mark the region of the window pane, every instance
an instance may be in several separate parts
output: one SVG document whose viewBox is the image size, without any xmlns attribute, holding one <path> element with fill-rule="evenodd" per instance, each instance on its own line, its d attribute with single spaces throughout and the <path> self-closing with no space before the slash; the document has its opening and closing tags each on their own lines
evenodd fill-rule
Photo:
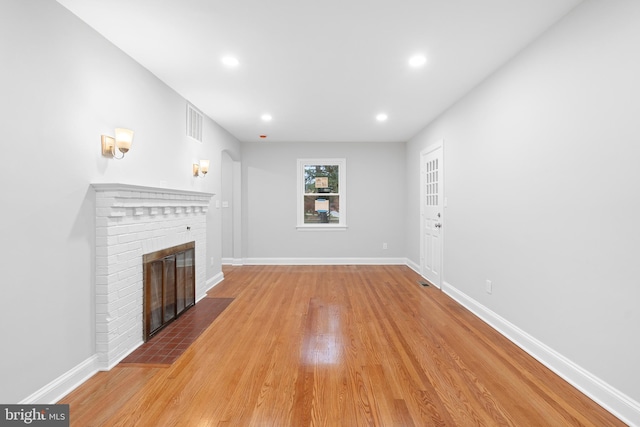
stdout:
<svg viewBox="0 0 640 427">
<path fill-rule="evenodd" d="M 176 308 L 175 299 L 175 256 L 168 256 L 163 259 L 164 266 L 163 283 L 163 304 L 164 306 L 163 323 L 165 323 L 169 320 L 175 318 L 175 306 Z"/>
<path fill-rule="evenodd" d="M 324 197 L 319 195 L 317 196 L 304 196 L 304 224 L 339 223 L 339 196 L 332 196 Z"/>
<path fill-rule="evenodd" d="M 304 165 L 304 172 L 305 194 L 320 193 L 339 193 L 339 165 Z"/>
</svg>

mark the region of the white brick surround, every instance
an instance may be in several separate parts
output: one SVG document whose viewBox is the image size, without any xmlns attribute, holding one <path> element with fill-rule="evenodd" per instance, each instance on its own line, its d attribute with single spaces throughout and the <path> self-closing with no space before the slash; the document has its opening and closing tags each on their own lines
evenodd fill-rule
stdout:
<svg viewBox="0 0 640 427">
<path fill-rule="evenodd" d="M 199 192 L 137 186 L 122 184 L 92 184 L 96 197 L 96 290 L 96 348 L 100 369 L 109 370 L 143 342 L 143 280 L 142 255 L 195 240 L 196 247 L 196 296 L 204 291 L 206 279 L 206 215 L 212 194 Z"/>
</svg>

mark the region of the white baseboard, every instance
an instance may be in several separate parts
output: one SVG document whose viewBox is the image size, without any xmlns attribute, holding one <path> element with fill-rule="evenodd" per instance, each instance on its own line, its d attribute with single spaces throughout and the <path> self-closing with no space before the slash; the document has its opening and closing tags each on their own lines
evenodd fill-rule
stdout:
<svg viewBox="0 0 640 427">
<path fill-rule="evenodd" d="M 573 386 L 624 422 L 632 426 L 640 426 L 640 404 L 565 357 L 462 292 L 444 281 L 442 290 L 489 325 Z"/>
<path fill-rule="evenodd" d="M 240 258 L 222 258 L 221 263 L 223 265 L 242 266 L 243 264 L 243 260 Z"/>
<path fill-rule="evenodd" d="M 220 272 L 214 276 L 213 277 L 206 280 L 205 289 L 203 292 L 199 293 L 198 297 L 197 295 L 196 303 L 200 301 L 202 299 L 206 297 L 207 292 L 213 288 L 215 286 L 220 283 L 224 280 L 224 273 Z"/>
<path fill-rule="evenodd" d="M 43 387 L 18 403 L 19 404 L 54 404 L 90 378 L 99 371 L 98 360 L 98 356 L 94 355 L 89 358 Z"/>
<path fill-rule="evenodd" d="M 410 268 L 415 272 L 421 275 L 420 269 L 420 265 L 409 259 L 406 260 L 406 265 Z"/>
<path fill-rule="evenodd" d="M 406 265 L 407 262 L 406 258 L 245 258 L 243 264 L 246 265 Z"/>
<path fill-rule="evenodd" d="M 611 386 L 527 333 L 446 282 L 442 282 L 442 290 L 504 336 L 561 377 L 628 425 L 640 427 L 640 403 Z M 97 355 L 93 355 L 78 365 L 21 401 L 19 404 L 54 404 L 87 380 L 101 369 Z M 395 258 L 251 258 L 245 260 L 244 264 L 253 265 L 401 265 L 406 265 L 415 271 L 419 271 L 416 264 L 409 259 Z M 206 292 L 224 280 L 224 276 L 221 272 L 206 281 L 206 289 L 198 301 L 206 296 Z"/>
<path fill-rule="evenodd" d="M 98 369 L 101 371 L 109 371 L 119 364 L 123 360 L 141 346 L 144 342 L 142 339 L 133 345 L 109 364 L 101 363 L 98 364 Z"/>
</svg>

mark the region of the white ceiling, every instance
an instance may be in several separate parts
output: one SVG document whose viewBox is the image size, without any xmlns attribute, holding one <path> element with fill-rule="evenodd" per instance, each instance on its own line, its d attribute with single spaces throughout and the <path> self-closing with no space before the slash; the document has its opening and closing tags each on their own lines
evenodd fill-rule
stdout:
<svg viewBox="0 0 640 427">
<path fill-rule="evenodd" d="M 269 135 L 266 141 L 348 142 L 353 141 L 406 141 L 583 0 L 196 0 L 57 0 L 242 141 L 260 141 L 259 134 Z M 419 70 L 408 67 L 408 58 L 417 52 L 427 56 L 427 63 Z M 220 59 L 225 55 L 233 55 L 241 62 L 235 69 L 225 68 Z M 379 112 L 385 112 L 389 119 L 381 124 L 374 119 Z M 268 112 L 274 119 L 266 124 L 259 117 Z"/>
</svg>

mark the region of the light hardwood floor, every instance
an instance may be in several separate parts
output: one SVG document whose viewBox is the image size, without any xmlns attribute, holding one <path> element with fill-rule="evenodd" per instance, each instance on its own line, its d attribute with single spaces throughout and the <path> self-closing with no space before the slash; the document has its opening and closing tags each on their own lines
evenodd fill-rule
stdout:
<svg viewBox="0 0 640 427">
<path fill-rule="evenodd" d="M 211 290 L 209 297 L 234 297 L 234 301 L 172 366 L 120 365 L 110 371 L 99 373 L 59 403 L 69 403 L 72 426 L 391 426 L 621 426 L 625 425 L 533 359 L 440 291 L 417 284 L 419 276 L 404 266 L 243 266 L 225 270 L 225 281 Z"/>
</svg>

